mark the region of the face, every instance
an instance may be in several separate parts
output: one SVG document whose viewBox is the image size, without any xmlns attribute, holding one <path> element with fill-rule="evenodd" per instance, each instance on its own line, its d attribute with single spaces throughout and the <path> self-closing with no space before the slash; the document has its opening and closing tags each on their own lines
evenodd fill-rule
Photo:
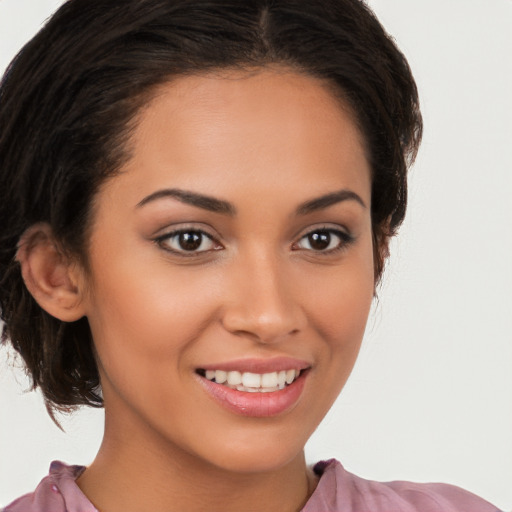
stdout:
<svg viewBox="0 0 512 512">
<path fill-rule="evenodd" d="M 321 81 L 284 70 L 262 70 L 251 74 L 231 73 L 180 78 L 164 86 L 140 114 L 132 141 L 132 156 L 119 175 L 106 182 L 97 195 L 90 246 L 89 269 L 85 307 L 92 330 L 103 389 L 108 429 L 113 426 L 128 433 L 127 438 L 148 449 L 155 444 L 171 453 L 183 453 L 199 463 L 203 462 L 232 471 L 264 471 L 287 464 L 302 454 L 304 444 L 329 409 L 349 376 L 358 352 L 374 290 L 374 280 L 370 209 L 370 172 L 361 137 L 351 115 Z"/>
</svg>

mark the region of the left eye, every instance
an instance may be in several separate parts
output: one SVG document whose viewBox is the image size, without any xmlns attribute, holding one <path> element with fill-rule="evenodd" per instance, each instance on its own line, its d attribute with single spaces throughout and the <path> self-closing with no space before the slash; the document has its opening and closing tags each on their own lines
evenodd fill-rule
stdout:
<svg viewBox="0 0 512 512">
<path fill-rule="evenodd" d="M 328 252 L 343 248 L 346 245 L 352 241 L 352 237 L 348 234 L 339 230 L 327 229 L 318 229 L 307 234 L 300 239 L 295 245 L 296 248 L 301 249 L 309 250 L 317 252 Z"/>
<path fill-rule="evenodd" d="M 202 231 L 194 230 L 180 230 L 160 237 L 157 241 L 162 247 L 173 252 L 184 253 L 198 253 L 216 249 L 218 246 L 211 237 Z"/>
</svg>

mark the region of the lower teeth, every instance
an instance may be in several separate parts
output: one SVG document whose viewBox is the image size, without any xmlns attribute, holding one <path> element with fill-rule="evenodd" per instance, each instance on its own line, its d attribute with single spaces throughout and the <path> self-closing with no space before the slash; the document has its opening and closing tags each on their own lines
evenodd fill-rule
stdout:
<svg viewBox="0 0 512 512">
<path fill-rule="evenodd" d="M 232 388 L 230 389 L 235 389 L 239 391 L 248 392 L 258 392 L 263 393 L 276 391 L 284 388 L 279 388 L 278 386 L 270 388 L 253 388 L 241 386 L 226 386 Z"/>
<path fill-rule="evenodd" d="M 260 387 L 258 388 L 246 387 L 242 385 L 230 385 L 226 382 L 221 384 L 233 390 L 245 392 L 253 392 L 251 393 L 257 392 L 261 393 L 274 392 L 283 389 L 291 384 L 286 384 L 282 386 L 268 387 Z M 214 379 L 212 382 L 216 382 Z M 294 380 L 292 383 L 296 381 Z"/>
</svg>

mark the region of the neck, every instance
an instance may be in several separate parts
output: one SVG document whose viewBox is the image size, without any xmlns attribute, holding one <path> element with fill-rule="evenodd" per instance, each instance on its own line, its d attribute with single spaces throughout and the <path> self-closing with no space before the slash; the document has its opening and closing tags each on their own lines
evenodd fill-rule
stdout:
<svg viewBox="0 0 512 512">
<path fill-rule="evenodd" d="M 76 483 L 100 512 L 139 512 L 143 510 L 154 510 L 170 512 L 187 510 L 189 512 L 204 511 L 207 503 L 209 510 L 238 511 L 294 512 L 301 510 L 316 486 L 316 478 L 306 464 L 303 451 L 283 466 L 266 471 L 241 473 L 220 468 L 185 451 L 169 441 L 161 438 L 156 434 L 143 436 L 114 427 L 107 419 L 103 442 L 95 460 L 80 477 Z"/>
</svg>

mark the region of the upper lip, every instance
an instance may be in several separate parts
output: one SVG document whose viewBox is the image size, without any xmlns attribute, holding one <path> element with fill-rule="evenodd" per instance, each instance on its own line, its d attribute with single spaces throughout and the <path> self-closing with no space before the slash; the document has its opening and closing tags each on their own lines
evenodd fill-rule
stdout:
<svg viewBox="0 0 512 512">
<path fill-rule="evenodd" d="M 291 357 L 276 357 L 267 359 L 257 358 L 251 358 L 234 360 L 205 365 L 198 368 L 206 370 L 238 371 L 242 373 L 246 372 L 259 373 L 268 373 L 294 369 L 303 370 L 309 368 L 311 364 L 303 360 L 296 359 Z"/>
</svg>

